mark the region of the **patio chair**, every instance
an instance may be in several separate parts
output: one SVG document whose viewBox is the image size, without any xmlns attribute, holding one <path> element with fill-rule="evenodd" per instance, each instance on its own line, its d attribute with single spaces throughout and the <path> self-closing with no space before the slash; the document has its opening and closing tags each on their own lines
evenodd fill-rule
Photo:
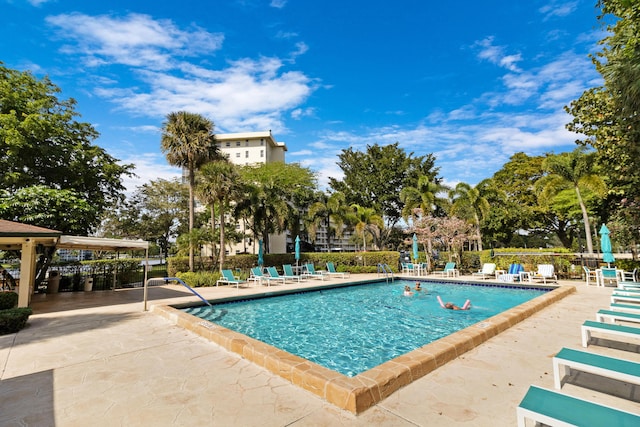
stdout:
<svg viewBox="0 0 640 427">
<path fill-rule="evenodd" d="M 306 270 L 302 275 L 303 277 L 307 277 L 324 280 L 325 276 L 325 274 L 316 271 L 314 266 L 313 263 L 309 263 L 305 264 L 305 270 Z"/>
<path fill-rule="evenodd" d="M 607 284 L 612 285 L 618 286 L 620 270 L 611 267 L 604 267 L 596 271 L 599 277 L 598 280 L 599 286 L 605 287 Z"/>
<path fill-rule="evenodd" d="M 598 276 L 596 270 L 592 270 L 586 266 L 582 266 L 585 274 L 586 283 L 589 287 L 591 280 L 595 281 L 596 286 L 599 286 L 598 280 Z"/>
<path fill-rule="evenodd" d="M 269 280 L 282 280 L 283 285 L 288 280 L 292 280 L 292 278 L 287 277 L 279 274 L 279 273 L 275 267 L 271 266 L 272 267 L 267 267 L 268 277 Z"/>
<path fill-rule="evenodd" d="M 572 369 L 577 370 L 620 381 L 637 385 L 640 384 L 640 364 L 632 361 L 610 357 L 568 348 L 562 348 L 560 352 L 553 358 L 554 378 L 554 384 L 556 389 L 561 389 L 563 377 L 569 374 Z"/>
<path fill-rule="evenodd" d="M 593 332 L 597 332 L 629 338 L 637 339 L 640 335 L 640 328 L 622 325 L 586 320 L 581 327 L 582 343 L 582 347 L 588 347 Z"/>
<path fill-rule="evenodd" d="M 326 275 L 327 273 L 330 277 L 333 276 L 339 276 L 343 278 L 349 277 L 350 273 L 348 272 L 338 272 L 335 267 L 334 263 L 330 261 L 326 263 L 327 269 Z"/>
<path fill-rule="evenodd" d="M 289 279 L 293 279 L 295 278 L 299 281 L 305 280 L 303 276 L 294 274 L 293 268 L 291 264 L 284 264 L 283 267 L 284 277 Z"/>
<path fill-rule="evenodd" d="M 620 281 L 624 282 L 637 283 L 638 281 L 637 272 L 638 274 L 638 268 L 636 268 L 631 272 L 620 270 Z"/>
<path fill-rule="evenodd" d="M 473 278 L 474 277 L 478 277 L 484 280 L 487 277 L 494 277 L 496 267 L 496 263 L 484 263 L 482 269 L 477 272 L 472 273 Z"/>
<path fill-rule="evenodd" d="M 285 279 L 281 277 L 276 278 L 265 275 L 262 271 L 261 267 L 255 267 L 251 269 L 251 275 L 249 279 L 250 280 L 257 282 L 262 285 L 262 282 L 265 281 L 267 282 L 267 286 L 270 286 L 272 280 L 282 282 L 284 285 Z"/>
<path fill-rule="evenodd" d="M 525 427 L 527 419 L 547 425 L 563 425 L 607 427 L 613 425 L 638 425 L 640 421 L 640 416 L 635 414 L 575 397 L 536 386 L 531 384 L 526 394 L 517 408 L 517 419 L 518 427 Z"/>
<path fill-rule="evenodd" d="M 517 282 L 523 280 L 522 275 L 519 273 L 524 273 L 524 268 L 522 264 L 516 263 L 511 263 L 506 273 L 498 275 L 498 280 L 505 282 Z"/>
<path fill-rule="evenodd" d="M 459 276 L 459 272 L 456 268 L 456 263 L 454 262 L 447 262 L 445 265 L 444 269 L 440 271 L 434 271 L 434 273 L 438 273 L 444 276 L 448 277 L 450 276 L 455 277 Z"/>
<path fill-rule="evenodd" d="M 242 284 L 247 283 L 247 282 L 238 278 L 234 276 L 232 270 L 228 269 L 224 269 L 220 272 L 222 273 L 222 277 L 219 278 L 216 282 L 216 286 L 217 288 L 219 284 L 225 284 L 230 285 L 235 284 L 238 289 L 240 284 Z"/>
<path fill-rule="evenodd" d="M 545 285 L 547 280 L 552 281 L 557 283 L 557 277 L 554 271 L 554 266 L 551 264 L 539 264 L 537 272 L 530 273 L 530 280 L 542 280 Z"/>
</svg>

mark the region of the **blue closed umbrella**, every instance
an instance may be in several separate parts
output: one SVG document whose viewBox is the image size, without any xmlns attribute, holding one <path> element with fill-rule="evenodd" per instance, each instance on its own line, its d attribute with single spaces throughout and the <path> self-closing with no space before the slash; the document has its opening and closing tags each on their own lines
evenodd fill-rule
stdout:
<svg viewBox="0 0 640 427">
<path fill-rule="evenodd" d="M 601 243 L 600 245 L 603 256 L 603 261 L 607 263 L 610 268 L 610 263 L 616 262 L 612 252 L 612 244 L 610 238 L 610 233 L 608 229 L 604 223 L 599 232 L 601 235 Z"/>
<path fill-rule="evenodd" d="M 263 254 L 263 241 L 259 239 L 258 261 L 258 266 L 262 267 L 264 263 Z"/>
<path fill-rule="evenodd" d="M 300 258 L 300 240 L 299 236 L 296 236 L 295 243 L 295 253 L 296 265 L 297 265 Z"/>
<path fill-rule="evenodd" d="M 414 232 L 413 239 L 413 248 L 412 246 L 413 252 L 413 256 L 415 261 L 417 262 L 419 256 L 418 243 L 418 239 L 416 234 Z"/>
</svg>

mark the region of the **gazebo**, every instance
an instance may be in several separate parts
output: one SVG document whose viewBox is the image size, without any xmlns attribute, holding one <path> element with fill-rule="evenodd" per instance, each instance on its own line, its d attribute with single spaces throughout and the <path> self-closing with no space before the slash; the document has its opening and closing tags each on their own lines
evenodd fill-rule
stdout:
<svg viewBox="0 0 640 427">
<path fill-rule="evenodd" d="M 47 247 L 54 246 L 58 249 L 116 250 L 145 250 L 145 257 L 148 261 L 148 241 L 140 241 L 64 235 L 59 231 L 31 225 L 5 220 L 0 220 L 0 250 L 16 250 L 21 251 L 19 296 L 18 307 L 28 307 L 35 284 L 37 246 L 41 245 Z"/>
</svg>

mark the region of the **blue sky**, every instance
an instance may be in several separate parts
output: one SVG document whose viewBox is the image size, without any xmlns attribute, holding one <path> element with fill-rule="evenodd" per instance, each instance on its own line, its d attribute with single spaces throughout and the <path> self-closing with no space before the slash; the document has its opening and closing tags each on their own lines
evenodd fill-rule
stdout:
<svg viewBox="0 0 640 427">
<path fill-rule="evenodd" d="M 341 178 L 336 162 L 341 149 L 364 150 L 367 145 L 399 142 L 406 151 L 421 155 L 433 153 L 445 183 L 475 183 L 494 174 L 517 151 L 533 155 L 574 150 L 576 136 L 563 128 L 570 118 L 562 109 L 586 89 L 602 83 L 589 58 L 604 35 L 597 22 L 596 0 L 552 0 L 455 2 L 356 0 L 319 2 L 295 0 L 126 1 L 0 0 L 0 60 L 8 67 L 47 76 L 62 89 L 61 98 L 75 97 L 82 120 L 92 123 L 102 135 L 94 142 L 123 162 L 136 164 L 138 179 L 125 182 L 130 189 L 154 179 L 179 176 L 179 170 L 168 166 L 160 149 L 160 129 L 166 113 L 182 110 L 200 113 L 214 121 L 217 133 L 271 130 L 278 141 L 287 143 L 287 162 L 297 162 L 316 171 L 323 187 L 329 176 Z"/>
</svg>

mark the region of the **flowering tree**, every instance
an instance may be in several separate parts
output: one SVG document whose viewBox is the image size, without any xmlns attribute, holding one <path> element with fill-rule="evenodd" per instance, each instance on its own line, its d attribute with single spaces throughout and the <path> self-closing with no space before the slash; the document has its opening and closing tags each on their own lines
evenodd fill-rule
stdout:
<svg viewBox="0 0 640 427">
<path fill-rule="evenodd" d="M 444 218 L 428 216 L 421 216 L 414 221 L 414 225 L 410 231 L 416 234 L 419 243 L 423 244 L 428 254 L 432 254 L 432 247 L 434 243 L 443 247 L 449 253 L 449 262 L 453 257 L 453 253 L 458 253 L 462 250 L 463 244 L 471 238 L 474 234 L 473 226 L 467 222 L 456 217 Z M 431 255 L 427 256 L 428 269 L 431 269 Z"/>
</svg>

